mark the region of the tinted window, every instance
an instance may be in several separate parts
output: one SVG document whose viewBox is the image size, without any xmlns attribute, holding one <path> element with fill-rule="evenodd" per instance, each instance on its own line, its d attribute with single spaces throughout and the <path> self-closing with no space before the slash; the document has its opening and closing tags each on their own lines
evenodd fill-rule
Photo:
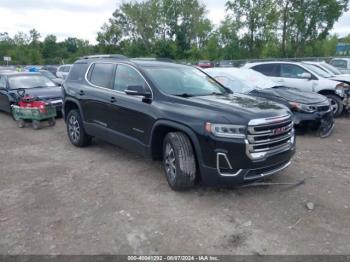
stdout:
<svg viewBox="0 0 350 262">
<path fill-rule="evenodd" d="M 303 77 L 302 75 L 305 73 L 310 73 L 308 72 L 302 68 L 296 65 L 290 64 L 282 64 L 281 69 L 281 77 L 290 78 L 298 78 L 302 79 Z"/>
<path fill-rule="evenodd" d="M 347 61 L 343 60 L 333 60 L 329 63 L 332 65 L 338 68 L 342 68 L 347 69 Z"/>
<path fill-rule="evenodd" d="M 6 80 L 4 76 L 0 76 L 0 87 L 5 88 L 6 86 Z"/>
<path fill-rule="evenodd" d="M 261 64 L 263 65 L 258 65 L 251 68 L 267 76 L 278 77 L 279 77 L 279 71 L 280 65 L 278 64 Z"/>
<path fill-rule="evenodd" d="M 112 84 L 114 69 L 114 64 L 106 63 L 96 63 L 91 69 L 90 82 L 95 85 L 106 88 L 111 88 Z"/>
<path fill-rule="evenodd" d="M 122 65 L 118 65 L 117 67 L 114 85 L 114 89 L 118 91 L 124 91 L 126 90 L 128 86 L 142 86 L 146 87 L 146 84 L 144 80 L 138 72 L 134 69 L 129 66 Z"/>
<path fill-rule="evenodd" d="M 76 63 L 78 64 L 74 64 L 71 69 L 67 79 L 69 81 L 79 81 L 83 79 L 87 68 L 87 64 L 83 63 Z"/>
</svg>

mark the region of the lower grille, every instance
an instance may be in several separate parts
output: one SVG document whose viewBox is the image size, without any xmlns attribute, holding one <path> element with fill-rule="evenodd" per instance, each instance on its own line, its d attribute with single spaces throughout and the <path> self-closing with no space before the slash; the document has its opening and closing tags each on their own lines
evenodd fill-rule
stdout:
<svg viewBox="0 0 350 262">
<path fill-rule="evenodd" d="M 317 109 L 318 112 L 326 112 L 330 110 L 330 106 L 326 105 L 324 106 L 318 106 Z"/>
<path fill-rule="evenodd" d="M 264 157 L 269 154 L 276 154 L 283 151 L 289 150 L 293 146 L 294 142 L 294 131 L 293 126 L 294 124 L 292 120 L 291 115 L 283 115 L 285 116 L 271 118 L 261 119 L 256 119 L 249 122 L 248 128 L 247 141 L 246 139 L 247 155 L 252 159 L 260 159 Z"/>
<path fill-rule="evenodd" d="M 245 180 L 249 180 L 256 179 L 272 175 L 283 170 L 289 166 L 290 165 L 290 161 L 285 161 L 285 162 L 274 165 L 267 167 L 249 170 L 244 177 Z"/>
</svg>

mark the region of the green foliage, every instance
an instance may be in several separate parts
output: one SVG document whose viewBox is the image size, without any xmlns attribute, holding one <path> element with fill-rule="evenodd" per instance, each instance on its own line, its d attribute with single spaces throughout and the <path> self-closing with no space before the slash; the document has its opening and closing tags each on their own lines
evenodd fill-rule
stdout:
<svg viewBox="0 0 350 262">
<path fill-rule="evenodd" d="M 153 0 L 133 1 L 123 1 L 97 34 L 97 45 L 92 45 L 87 41 L 73 37 L 70 37 L 59 43 L 55 35 L 48 35 L 40 42 L 41 36 L 34 28 L 27 33 L 19 32 L 11 38 L 6 32 L 0 32 L 0 59 L 4 56 L 11 56 L 14 64 L 50 64 L 71 63 L 81 56 L 99 53 L 119 53 L 131 57 L 165 57 L 177 60 L 196 62 L 201 59 L 218 60 L 225 60 L 258 58 L 317 56 L 333 56 L 338 42 L 337 36 L 330 36 L 329 33 L 338 19 L 347 9 L 349 0 L 228 0 L 226 4 L 226 15 L 218 26 L 214 26 L 208 18 L 205 1 L 197 0 Z M 341 41 L 350 44 L 350 35 Z"/>
</svg>

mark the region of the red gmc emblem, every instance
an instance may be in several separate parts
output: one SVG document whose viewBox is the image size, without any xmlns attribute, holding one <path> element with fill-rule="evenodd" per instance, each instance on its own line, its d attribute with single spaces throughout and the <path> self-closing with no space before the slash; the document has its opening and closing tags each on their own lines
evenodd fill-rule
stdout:
<svg viewBox="0 0 350 262">
<path fill-rule="evenodd" d="M 277 128 L 273 130 L 272 131 L 273 135 L 279 135 L 285 132 L 286 131 L 286 127 L 279 127 L 281 128 Z"/>
</svg>

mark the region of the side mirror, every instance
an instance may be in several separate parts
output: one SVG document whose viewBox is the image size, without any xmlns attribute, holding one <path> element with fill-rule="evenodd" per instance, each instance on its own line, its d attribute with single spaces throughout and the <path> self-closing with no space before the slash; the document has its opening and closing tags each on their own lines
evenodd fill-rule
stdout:
<svg viewBox="0 0 350 262">
<path fill-rule="evenodd" d="M 312 76 L 310 73 L 306 72 L 304 74 L 303 72 L 300 76 L 300 78 L 305 79 L 311 80 Z"/>
<path fill-rule="evenodd" d="M 146 98 L 150 98 L 151 97 L 151 93 L 146 91 L 145 87 L 140 85 L 135 85 L 131 86 L 128 86 L 125 92 L 127 95 L 142 96 Z"/>
</svg>

